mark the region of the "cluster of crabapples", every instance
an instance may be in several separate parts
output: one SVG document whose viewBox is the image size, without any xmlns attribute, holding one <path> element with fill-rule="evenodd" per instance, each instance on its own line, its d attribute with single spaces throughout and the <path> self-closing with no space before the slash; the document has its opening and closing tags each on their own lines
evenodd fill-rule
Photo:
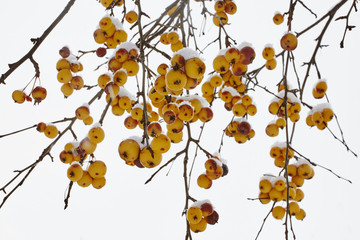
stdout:
<svg viewBox="0 0 360 240">
<path fill-rule="evenodd" d="M 237 11 L 237 5 L 231 0 L 219 0 L 214 3 L 214 7 L 215 13 L 213 16 L 213 24 L 218 27 L 226 25 L 228 22 L 228 15 L 234 15 Z"/>
<path fill-rule="evenodd" d="M 275 58 L 275 52 L 274 47 L 270 44 L 266 44 L 262 52 L 262 55 L 263 57 L 266 61 L 265 66 L 268 70 L 272 70 L 276 68 L 277 64 L 277 62 Z"/>
<path fill-rule="evenodd" d="M 272 146 L 270 150 L 270 155 L 274 160 L 274 164 L 276 167 L 283 168 L 285 167 L 286 158 L 286 154 L 288 160 L 294 157 L 294 152 L 291 148 L 287 148 L 286 142 L 275 142 Z"/>
<path fill-rule="evenodd" d="M 238 46 L 230 47 L 226 49 L 222 49 L 213 60 L 213 69 L 217 74 L 210 76 L 208 83 L 204 83 L 202 90 L 204 96 L 207 96 L 207 99 L 212 99 L 214 96 L 215 87 L 220 87 L 218 95 L 225 104 L 225 109 L 230 111 L 236 106 L 233 111 L 235 116 L 242 117 L 247 113 L 250 115 L 256 114 L 256 106 L 253 104 L 252 99 L 249 95 L 245 94 L 246 90 L 246 86 L 243 82 L 242 77 L 247 71 L 249 63 L 251 64 L 256 55 L 254 49 L 247 43 L 243 43 Z"/>
<path fill-rule="evenodd" d="M 157 166 L 161 163 L 162 159 L 162 154 L 166 152 L 170 149 L 171 144 L 169 139 L 166 135 L 162 134 L 152 140 L 151 144 L 151 148 L 146 147 L 145 145 L 141 143 L 141 138 L 135 136 L 122 140 L 119 145 L 118 150 L 120 157 L 124 160 L 127 165 L 132 166 L 136 166 L 140 168 L 152 168 Z"/>
<path fill-rule="evenodd" d="M 57 80 L 62 83 L 61 90 L 65 97 L 68 97 L 72 94 L 74 90 L 78 90 L 82 89 L 84 85 L 84 81 L 82 77 L 77 74 L 83 70 L 83 66 L 74 55 L 70 51 L 69 47 L 65 46 L 59 50 L 59 53 L 62 58 L 57 61 L 56 66 L 57 72 L 58 70 L 57 76 Z"/>
<path fill-rule="evenodd" d="M 278 118 L 269 122 L 265 130 L 267 135 L 271 137 L 276 137 L 279 133 L 279 129 L 283 129 L 286 125 L 286 121 L 285 117 L 286 115 L 291 122 L 296 123 L 300 118 L 301 104 L 299 99 L 291 92 L 287 92 L 286 97 L 287 95 L 287 101 L 285 101 L 285 94 L 284 85 L 279 85 L 279 91 L 276 97 L 273 98 L 270 103 L 268 109 L 271 114 L 277 116 Z"/>
<path fill-rule="evenodd" d="M 36 129 L 39 132 L 44 133 L 46 137 L 51 138 L 51 139 L 56 137 L 57 136 L 59 132 L 56 126 L 52 124 L 47 124 L 43 122 L 41 122 L 37 124 Z"/>
<path fill-rule="evenodd" d="M 170 45 L 171 49 L 173 52 L 177 52 L 178 51 L 184 47 L 182 42 L 178 33 L 174 31 L 172 31 L 168 33 L 163 33 L 160 37 L 160 42 L 165 45 Z"/>
<path fill-rule="evenodd" d="M 13 99 L 15 103 L 19 103 L 20 104 L 26 102 L 24 101 L 28 101 L 31 102 L 33 98 L 34 100 L 34 104 L 39 103 L 46 98 L 47 94 L 47 90 L 43 87 L 42 86 L 38 86 L 34 88 L 33 88 L 30 94 L 28 95 L 23 91 L 25 90 L 14 90 L 12 94 L 12 99 Z"/>
<path fill-rule="evenodd" d="M 65 163 L 71 164 L 70 165 L 67 170 L 67 175 L 68 179 L 82 187 L 87 187 L 91 185 L 96 189 L 100 189 L 104 187 L 106 183 L 105 175 L 107 170 L 106 164 L 100 160 L 90 161 L 87 170 L 83 169 L 83 160 L 82 155 L 77 152 L 76 143 L 68 143 L 72 146 L 65 145 L 65 149 L 60 154 L 60 159 Z M 73 155 L 74 156 L 72 162 L 66 162 L 69 155 Z M 65 150 L 71 149 L 72 150 L 67 151 Z"/>
<path fill-rule="evenodd" d="M 83 169 L 84 161 L 87 157 L 95 152 L 97 145 L 103 141 L 105 137 L 105 133 L 99 124 L 94 124 L 89 130 L 87 136 L 78 142 L 71 142 L 66 144 L 63 151 L 59 154 L 60 161 L 66 164 L 71 164 L 67 171 L 67 175 L 70 180 L 74 182 L 77 182 L 79 186 L 83 187 L 87 187 L 91 184 L 94 188 L 99 189 L 105 185 L 106 181 L 105 176 L 106 170 L 106 166 L 104 162 L 99 160 L 94 161 L 90 161 L 86 171 Z M 89 113 L 86 109 L 86 106 L 81 106 L 76 111 L 76 117 L 83 120 L 84 116 L 88 115 L 89 117 Z"/>
<path fill-rule="evenodd" d="M 287 183 L 285 177 L 281 176 L 265 175 L 260 179 L 259 186 L 260 193 L 259 194 L 259 199 L 262 204 L 267 204 L 272 201 L 275 203 L 279 203 L 282 201 L 289 202 L 288 210 L 289 215 L 294 216 L 297 220 L 302 220 L 305 218 L 306 214 L 304 210 L 300 208 L 299 204 L 304 198 L 304 193 L 301 189 L 304 183 L 304 179 L 311 179 L 314 175 L 314 171 L 311 165 L 307 160 L 303 159 L 299 159 L 294 163 L 287 165 L 287 173 L 292 179 Z M 272 208 L 272 214 L 274 218 L 279 220 L 283 218 L 286 212 L 287 207 L 284 207 L 279 205 Z"/>
<path fill-rule="evenodd" d="M 197 179 L 197 183 L 199 187 L 206 189 L 208 189 L 212 186 L 213 180 L 220 179 L 218 178 L 223 177 L 227 175 L 229 170 L 225 159 L 219 157 L 214 155 L 214 156 L 206 160 L 204 165 L 206 170 L 205 173 L 199 175 Z"/>
<path fill-rule="evenodd" d="M 188 209 L 186 213 L 187 220 L 189 224 L 190 230 L 196 233 L 205 231 L 207 227 L 208 224 L 213 225 L 217 223 L 219 218 L 219 214 L 215 211 L 213 206 L 210 201 L 206 200 L 202 200 L 204 201 L 195 201 Z"/>
<path fill-rule="evenodd" d="M 319 130 L 323 130 L 327 127 L 328 123 L 329 122 L 333 119 L 334 115 L 334 113 L 329 103 L 323 103 L 315 106 L 309 111 L 306 120 L 306 124 L 311 127 L 316 126 Z"/>
<path fill-rule="evenodd" d="M 234 137 L 234 140 L 238 143 L 244 143 L 248 140 L 249 140 L 255 136 L 255 132 L 254 129 L 252 129 L 250 124 L 246 119 L 242 118 L 234 118 L 229 124 L 225 130 L 225 134 L 230 137 Z"/>
<path fill-rule="evenodd" d="M 116 18 L 109 15 L 107 15 L 102 18 L 101 19 L 98 26 L 94 32 L 93 35 L 95 42 L 99 44 L 106 44 L 107 48 L 114 49 L 120 44 L 127 41 L 127 34 L 123 27 L 122 23 Z M 106 53 L 106 48 L 104 52 L 104 49 L 100 55 L 100 56 L 104 56 Z"/>
</svg>

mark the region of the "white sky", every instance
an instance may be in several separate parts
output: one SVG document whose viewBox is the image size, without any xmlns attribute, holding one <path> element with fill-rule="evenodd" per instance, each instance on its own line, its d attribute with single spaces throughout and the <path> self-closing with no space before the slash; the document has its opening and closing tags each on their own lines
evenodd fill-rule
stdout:
<svg viewBox="0 0 360 240">
<path fill-rule="evenodd" d="M 124 116 L 116 118 L 109 111 L 104 122 L 105 140 L 98 145 L 95 156 L 108 165 L 107 184 L 103 189 L 73 187 L 68 209 L 64 211 L 63 199 L 69 182 L 66 176 L 67 166 L 59 162 L 58 155 L 66 143 L 74 139 L 68 132 L 51 151 L 55 161 L 45 158 L 0 210 L 0 239 L 11 240 L 74 239 L 78 240 L 109 239 L 185 239 L 185 218 L 181 215 L 185 202 L 185 195 L 182 174 L 182 157 L 176 160 L 168 176 L 166 168 L 148 184 L 143 184 L 156 169 L 142 169 L 126 166 L 117 153 L 118 144 L 128 136 L 141 134 L 141 130 L 125 131 L 123 125 Z M 230 171 L 226 177 L 214 181 L 210 190 L 198 189 L 195 178 L 204 171 L 205 154 L 199 152 L 193 171 L 190 193 L 197 200 L 210 199 L 220 216 L 219 223 L 210 227 L 203 233 L 193 234 L 193 239 L 254 239 L 270 206 L 246 199 L 258 196 L 258 182 L 263 173 L 279 173 L 269 156 L 270 146 L 276 141 L 285 141 L 285 134 L 283 130 L 276 139 L 267 137 L 264 130 L 268 122 L 275 118 L 267 112 L 268 103 L 273 97 L 259 88 L 252 95 L 259 112 L 248 120 L 256 132 L 255 138 L 242 145 L 236 144 L 233 139 L 225 137 L 221 156 L 227 159 Z M 304 121 L 308 110 L 304 106 L 292 145 L 313 161 L 330 169 L 354 183 L 350 184 L 320 168 L 315 168 L 315 177 L 304 184 L 305 199 L 300 203 L 300 207 L 305 209 L 308 217 L 303 221 L 292 220 L 297 239 L 353 239 L 357 236 L 360 210 L 358 202 L 360 182 L 360 162 L 326 131 L 308 128 Z M 27 62 L 15 71 L 0 88 L 0 135 L 36 124 L 41 121 L 50 122 L 73 116 L 75 109 L 93 96 L 97 90 L 75 92 L 69 99 L 64 100 L 56 76 L 55 62 L 59 59 L 58 50 L 67 43 L 75 54 L 77 50 L 92 50 L 98 47 L 91 36 L 98 22 L 105 13 L 103 6 L 94 1 L 77 1 L 69 13 L 40 47 L 34 56 L 40 65 L 42 85 L 48 90 L 48 98 L 38 106 L 27 103 L 19 105 L 12 102 L 11 95 L 13 90 L 22 88 L 32 78 L 34 71 L 31 63 Z M 360 154 L 358 118 L 360 114 L 357 104 L 360 100 L 359 95 L 358 62 L 360 31 L 357 27 L 347 34 L 344 50 L 339 48 L 344 26 L 343 20 L 332 24 L 322 43 L 331 45 L 319 52 L 317 60 L 321 73 L 328 83 L 328 96 L 341 125 L 346 141 L 352 150 Z M 32 46 L 29 39 L 40 36 L 66 5 L 67 0 L 51 1 L 38 0 L 28 1 L 21 0 L 1 2 L 0 19 L 3 34 L 0 40 L 0 74 L 8 70 L 7 65 L 20 59 Z M 280 51 L 279 38 L 286 29 L 286 25 L 276 26 L 271 22 L 274 11 L 287 11 L 288 1 L 236 1 L 238 8 L 237 14 L 229 17 L 228 33 L 240 43 L 246 41 L 253 44 L 257 57 L 249 69 L 254 69 L 264 64 L 261 53 L 264 44 L 271 43 L 275 46 L 276 53 Z M 47 145 L 52 141 L 34 129 L 29 131 L 0 139 L 1 160 L 0 175 L 0 186 L 6 184 L 15 174 L 12 170 L 21 169 L 35 161 Z M 222 131 L 233 115 L 226 112 L 220 100 L 214 106 L 214 119 L 206 126 L 201 145 L 211 153 L 219 148 Z M 294 52 L 297 65 L 309 61 L 320 26 L 299 39 L 299 47 Z M 88 85 L 96 84 L 97 76 L 106 71 L 104 67 L 95 73 L 93 69 L 105 60 L 88 54 L 81 59 L 85 69 L 81 74 Z M 259 239 L 284 239 L 284 225 L 270 216 Z M 259 76 L 260 84 L 272 90 L 281 77 L 280 60 L 275 71 L 263 71 Z M 293 25 L 294 31 L 300 31 L 316 19 L 299 6 Z M 208 18 L 205 29 L 206 36 L 197 39 L 202 48 L 216 37 L 217 29 Z M 305 1 L 311 9 L 321 16 L 337 2 L 321 3 Z M 218 45 L 214 45 L 201 56 L 206 59 L 207 69 L 206 74 L 210 73 L 212 60 L 218 51 Z M 163 9 L 152 6 L 159 1 L 144 1 L 143 9 L 152 19 Z M 91 113 L 96 122 L 105 106 L 105 99 L 100 99 L 91 108 Z M 77 122 L 74 128 L 80 140 L 89 129 Z M 183 147 L 180 143 L 163 156 L 163 163 Z M 192 2 L 193 13 L 200 26 L 199 3 Z M 317 79 L 312 70 L 306 90 L 310 93 L 311 88 Z M 325 100 L 314 100 L 309 93 L 304 100 L 313 106 Z M 156 56 L 151 62 L 154 67 L 167 60 Z M 352 14 L 350 24 L 360 23 L 359 14 Z M 339 136 L 335 121 L 328 126 Z M 135 9 L 132 1 L 127 0 L 127 10 Z M 129 31 L 129 24 L 123 24 L 129 35 L 135 34 L 135 30 Z M 126 86 L 134 87 L 135 78 L 130 78 Z M 298 71 L 302 80 L 305 68 L 298 67 Z M 60 130 L 68 125 L 64 123 L 57 125 Z M 193 128 L 196 133 L 200 124 L 196 123 Z M 169 45 L 162 48 L 171 54 Z M 340 14 L 346 14 L 349 3 Z M 120 18 L 122 9 L 114 13 Z M 163 6 L 172 1 L 160 1 Z M 212 11 L 213 1 L 207 7 Z M 1 200 L 4 194 L 0 193 Z"/>
</svg>

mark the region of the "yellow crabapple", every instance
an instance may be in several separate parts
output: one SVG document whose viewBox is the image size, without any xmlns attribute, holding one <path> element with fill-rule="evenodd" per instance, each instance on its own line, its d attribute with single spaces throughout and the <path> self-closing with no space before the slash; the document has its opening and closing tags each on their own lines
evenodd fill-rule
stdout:
<svg viewBox="0 0 360 240">
<path fill-rule="evenodd" d="M 199 187 L 206 189 L 209 189 L 212 185 L 212 180 L 205 174 L 201 174 L 197 179 L 197 183 Z"/>
<path fill-rule="evenodd" d="M 124 140 L 119 144 L 118 151 L 121 158 L 126 161 L 130 161 L 134 162 L 139 156 L 140 152 L 140 147 L 139 143 L 135 140 L 131 139 L 128 139 Z"/>
<path fill-rule="evenodd" d="M 76 182 L 81 179 L 81 178 L 83 175 L 83 170 L 80 164 L 78 163 L 74 163 L 68 168 L 67 172 L 67 176 L 71 181 Z"/>
<path fill-rule="evenodd" d="M 84 170 L 83 173 L 82 177 L 77 181 L 77 184 L 82 187 L 87 187 L 91 185 L 93 180 L 93 179 L 88 172 Z"/>
<path fill-rule="evenodd" d="M 130 23 L 131 24 L 135 22 L 135 20 L 136 22 L 138 18 L 138 14 L 134 11 L 130 11 L 126 13 L 125 17 L 126 21 Z"/>
<path fill-rule="evenodd" d="M 92 186 L 96 189 L 100 189 L 104 187 L 106 183 L 106 181 L 105 177 L 100 177 L 102 178 L 94 178 L 92 181 Z"/>
<path fill-rule="evenodd" d="M 55 138 L 58 134 L 59 132 L 56 126 L 51 124 L 48 124 L 44 130 L 45 137 L 46 135 L 47 137 L 53 139 L 51 138 Z"/>
<path fill-rule="evenodd" d="M 189 226 L 191 231 L 193 231 L 195 233 L 202 232 L 206 230 L 207 224 L 206 220 L 205 219 L 201 219 L 201 221 L 199 223 L 195 224 L 190 223 Z"/>
<path fill-rule="evenodd" d="M 187 214 L 186 215 L 187 219 L 190 224 L 195 224 L 199 223 L 202 219 L 202 212 L 200 208 L 196 206 L 192 206 L 187 210 Z"/>
<path fill-rule="evenodd" d="M 282 14 L 278 13 L 276 13 L 273 17 L 273 21 L 276 25 L 280 25 L 284 20 L 284 18 Z"/>
<path fill-rule="evenodd" d="M 154 151 L 153 154 L 150 151 L 147 147 L 144 147 L 140 152 L 139 158 L 142 165 L 147 168 L 152 168 L 157 166 L 161 163 L 162 159 L 162 154 L 159 152 Z"/>
<path fill-rule="evenodd" d="M 93 178 L 101 178 L 105 176 L 107 169 L 106 164 L 104 162 L 100 160 L 96 160 L 96 161 L 90 163 L 88 170 L 89 175 Z"/>
<path fill-rule="evenodd" d="M 277 206 L 273 208 L 272 211 L 272 216 L 276 219 L 280 220 L 283 219 L 284 215 L 285 217 L 285 212 L 286 212 L 285 208 L 284 208 L 280 206 Z"/>
</svg>

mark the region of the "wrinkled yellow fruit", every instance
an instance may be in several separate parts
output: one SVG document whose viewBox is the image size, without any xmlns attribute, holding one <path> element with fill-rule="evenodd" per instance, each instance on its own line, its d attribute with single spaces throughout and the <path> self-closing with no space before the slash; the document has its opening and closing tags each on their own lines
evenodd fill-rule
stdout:
<svg viewBox="0 0 360 240">
<path fill-rule="evenodd" d="M 119 144 L 118 151 L 121 158 L 126 161 L 130 161 L 132 162 L 136 160 L 139 156 L 140 152 L 140 147 L 137 141 L 136 141 L 132 139 L 127 139 L 125 140 L 124 140 Z"/>
<path fill-rule="evenodd" d="M 286 212 L 285 208 L 284 208 L 280 206 L 277 206 L 273 208 L 272 211 L 272 216 L 276 219 L 280 220 L 283 219 L 284 215 L 285 217 L 285 212 Z"/>
<path fill-rule="evenodd" d="M 68 168 L 67 172 L 67 176 L 71 181 L 76 182 L 82 178 L 83 174 L 83 170 L 80 164 L 76 163 L 74 163 Z"/>
<path fill-rule="evenodd" d="M 92 162 L 89 167 L 88 170 L 89 175 L 93 178 L 101 178 L 105 176 L 107 169 L 106 165 L 103 161 L 97 160 L 93 162 Z"/>
<path fill-rule="evenodd" d="M 92 178 L 88 172 L 87 171 L 83 171 L 83 175 L 82 176 L 77 182 L 78 185 L 82 187 L 87 187 L 92 184 L 93 179 Z"/>
<path fill-rule="evenodd" d="M 51 138 L 55 138 L 58 134 L 58 130 L 56 126 L 54 125 L 47 125 L 44 131 L 45 136 L 48 136 L 46 137 L 53 139 Z"/>
<path fill-rule="evenodd" d="M 157 166 L 161 163 L 162 159 L 162 154 L 159 152 L 153 152 L 153 157 L 150 151 L 147 147 L 145 147 L 141 150 L 139 158 L 142 165 L 147 168 L 152 168 Z"/>
<path fill-rule="evenodd" d="M 202 219 L 202 212 L 200 208 L 195 206 L 191 206 L 187 211 L 187 219 L 190 224 L 198 224 Z"/>
</svg>

